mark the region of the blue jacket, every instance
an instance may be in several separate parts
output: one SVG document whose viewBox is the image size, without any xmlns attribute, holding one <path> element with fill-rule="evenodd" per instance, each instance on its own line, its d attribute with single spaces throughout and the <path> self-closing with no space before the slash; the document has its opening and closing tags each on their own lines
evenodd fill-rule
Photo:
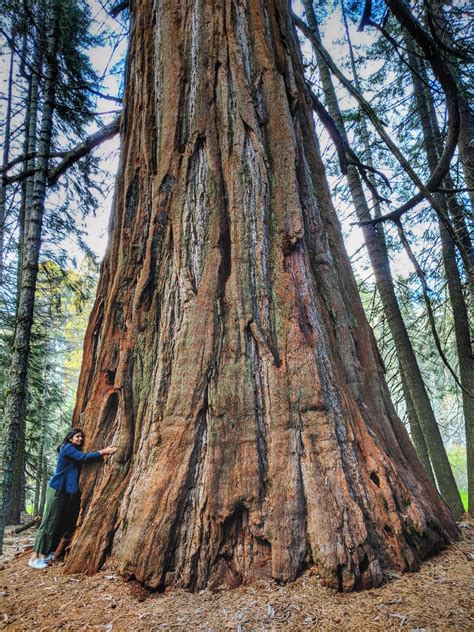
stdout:
<svg viewBox="0 0 474 632">
<path fill-rule="evenodd" d="M 60 449 L 55 473 L 49 482 L 49 487 L 59 491 L 63 491 L 69 493 L 79 493 L 78 483 L 81 463 L 101 460 L 103 456 L 98 452 L 83 453 L 70 443 L 66 443 Z"/>
</svg>

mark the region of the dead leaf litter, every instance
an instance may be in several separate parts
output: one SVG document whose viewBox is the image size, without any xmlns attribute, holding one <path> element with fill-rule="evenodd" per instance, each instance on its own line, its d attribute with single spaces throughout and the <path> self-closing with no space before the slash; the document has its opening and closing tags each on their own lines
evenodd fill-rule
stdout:
<svg viewBox="0 0 474 632">
<path fill-rule="evenodd" d="M 474 631 L 474 520 L 467 519 L 460 523 L 462 538 L 440 554 L 424 563 L 418 573 L 400 575 L 394 574 L 383 587 L 357 593 L 341 594 L 322 586 L 317 576 L 309 572 L 293 583 L 282 586 L 263 582 L 230 590 L 191 593 L 180 590 L 168 590 L 164 594 L 149 592 L 136 582 L 126 582 L 116 571 L 112 562 L 108 562 L 101 572 L 93 576 L 65 574 L 62 563 L 56 563 L 41 571 L 28 568 L 27 563 L 35 532 L 34 528 L 15 536 L 12 528 L 7 529 L 4 555 L 0 560 L 0 630 L 69 630 L 138 631 L 187 630 L 252 632 L 286 630 L 350 631 L 405 630 L 416 632 L 445 630 L 454 631 Z"/>
</svg>

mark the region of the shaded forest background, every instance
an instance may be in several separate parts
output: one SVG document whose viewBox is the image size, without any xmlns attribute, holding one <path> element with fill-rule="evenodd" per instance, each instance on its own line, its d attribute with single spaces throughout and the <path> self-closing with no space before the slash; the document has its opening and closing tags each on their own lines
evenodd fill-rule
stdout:
<svg viewBox="0 0 474 632">
<path fill-rule="evenodd" d="M 468 493 L 472 494 L 472 450 L 468 485 L 468 455 L 474 424 L 474 368 L 472 350 L 472 204 L 474 184 L 472 89 L 472 10 L 468 2 L 415 4 L 411 9 L 435 44 L 441 70 L 383 3 L 331 2 L 314 3 L 306 1 L 293 4 L 323 158 L 363 303 L 377 341 L 395 407 L 406 424 L 421 460 L 455 513 L 468 509 Z M 55 446 L 70 424 L 82 354 L 82 342 L 97 283 L 99 262 L 86 229 L 100 233 L 100 222 L 90 223 L 89 216 L 105 216 L 117 157 L 102 145 L 119 131 L 128 17 L 127 3 L 66 0 L 2 1 L 1 5 L 2 81 L 0 86 L 2 142 L 0 204 L 0 408 L 2 419 L 2 520 L 7 524 L 20 523 L 24 510 L 33 515 L 43 512 L 46 485 L 55 465 Z M 448 458 L 459 496 L 444 478 L 443 458 Z M 17 334 L 30 328 L 30 340 Z"/>
</svg>

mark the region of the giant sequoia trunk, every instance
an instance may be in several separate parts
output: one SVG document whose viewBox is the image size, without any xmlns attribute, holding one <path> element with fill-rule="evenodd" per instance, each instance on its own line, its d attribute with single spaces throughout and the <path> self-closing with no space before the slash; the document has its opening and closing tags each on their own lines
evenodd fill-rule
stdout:
<svg viewBox="0 0 474 632">
<path fill-rule="evenodd" d="M 184 2 L 137 0 L 133 3 L 122 155 L 108 249 L 87 334 L 75 418 L 82 420 L 90 447 L 114 441 L 119 450 L 109 463 L 89 471 L 84 478 L 81 522 L 66 565 L 70 571 L 95 571 L 110 554 L 124 572 L 155 588 L 176 585 L 194 589 L 247 582 L 263 577 L 287 581 L 313 565 L 328 584 L 345 591 L 380 584 L 385 568 L 412 569 L 457 534 L 453 519 L 426 475 L 389 400 L 372 335 L 364 317 L 330 197 L 316 141 L 297 46 L 286 1 L 189 0 Z"/>
</svg>

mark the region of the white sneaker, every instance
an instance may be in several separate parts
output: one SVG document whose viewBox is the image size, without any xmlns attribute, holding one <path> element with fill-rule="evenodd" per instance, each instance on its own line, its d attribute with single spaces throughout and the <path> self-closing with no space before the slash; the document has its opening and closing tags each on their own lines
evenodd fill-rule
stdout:
<svg viewBox="0 0 474 632">
<path fill-rule="evenodd" d="M 47 562 L 39 558 L 34 560 L 30 559 L 28 563 L 29 566 L 36 569 L 43 569 L 47 567 L 48 566 Z"/>
<path fill-rule="evenodd" d="M 50 552 L 45 558 L 43 558 L 45 562 L 50 563 L 48 562 L 54 561 L 55 557 L 54 553 Z"/>
</svg>

